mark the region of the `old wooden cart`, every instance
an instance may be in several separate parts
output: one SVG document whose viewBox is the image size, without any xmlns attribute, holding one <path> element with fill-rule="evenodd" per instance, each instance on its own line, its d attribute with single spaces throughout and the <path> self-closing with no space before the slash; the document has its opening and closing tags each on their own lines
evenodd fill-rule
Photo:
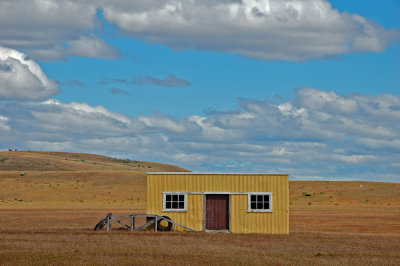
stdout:
<svg viewBox="0 0 400 266">
<path fill-rule="evenodd" d="M 176 231 L 176 226 L 179 226 L 190 231 L 195 232 L 195 230 L 185 226 L 170 219 L 169 217 L 152 214 L 141 214 L 119 215 L 115 216 L 109 213 L 105 216 L 104 216 L 94 228 L 95 231 L 98 231 L 102 229 L 106 226 L 106 230 L 110 232 L 113 221 L 114 221 L 124 226 L 127 230 L 134 231 L 139 231 L 154 228 L 155 231 L 169 231 L 171 230 Z M 140 217 L 146 218 L 146 223 L 138 227 L 135 227 L 135 220 Z M 129 218 L 130 224 L 121 221 L 121 218 Z M 163 226 L 160 222 L 165 221 L 169 224 L 167 226 Z"/>
</svg>

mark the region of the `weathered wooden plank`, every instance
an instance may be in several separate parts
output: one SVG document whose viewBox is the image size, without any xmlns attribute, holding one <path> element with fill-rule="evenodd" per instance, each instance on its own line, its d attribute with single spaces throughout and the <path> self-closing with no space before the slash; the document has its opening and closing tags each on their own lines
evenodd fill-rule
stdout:
<svg viewBox="0 0 400 266">
<path fill-rule="evenodd" d="M 131 214 L 128 216 L 139 217 L 154 217 L 158 215 L 154 214 Z"/>
<path fill-rule="evenodd" d="M 131 221 L 131 225 L 130 229 L 132 232 L 135 228 L 135 217 L 131 216 L 130 215 Z"/>
<path fill-rule="evenodd" d="M 121 224 L 130 229 L 130 226 L 126 224 L 112 216 L 111 215 L 111 219 L 112 219 Z"/>
<path fill-rule="evenodd" d="M 145 224 L 135 229 L 135 231 L 139 231 L 145 229 L 151 225 L 154 224 L 155 220 L 153 219 L 151 220 Z"/>
<path fill-rule="evenodd" d="M 107 231 L 110 231 L 111 229 L 112 221 L 111 220 L 111 216 L 108 216 L 107 219 Z"/>
<path fill-rule="evenodd" d="M 180 226 L 184 228 L 193 232 L 197 232 L 196 231 L 179 223 L 166 218 L 162 217 L 162 219 L 172 223 Z"/>
</svg>

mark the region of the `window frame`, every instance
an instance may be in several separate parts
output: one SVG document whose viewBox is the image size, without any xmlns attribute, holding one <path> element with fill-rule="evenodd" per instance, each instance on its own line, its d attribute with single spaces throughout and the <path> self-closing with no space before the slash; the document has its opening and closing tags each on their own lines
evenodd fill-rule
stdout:
<svg viewBox="0 0 400 266">
<path fill-rule="evenodd" d="M 187 212 L 187 192 L 162 192 L 163 196 L 162 197 L 162 205 L 163 203 L 162 211 L 165 212 Z M 170 196 L 177 195 L 183 195 L 184 197 L 184 207 L 183 209 L 177 208 L 179 209 L 170 208 L 166 208 L 166 196 L 168 195 L 172 195 Z M 178 201 L 179 203 L 179 200 Z"/>
<path fill-rule="evenodd" d="M 269 212 L 267 213 L 273 212 L 273 207 L 272 192 L 249 192 L 247 193 L 248 197 L 248 208 L 247 212 Z M 251 206 L 251 196 L 253 195 L 269 195 L 269 209 L 252 209 Z"/>
</svg>

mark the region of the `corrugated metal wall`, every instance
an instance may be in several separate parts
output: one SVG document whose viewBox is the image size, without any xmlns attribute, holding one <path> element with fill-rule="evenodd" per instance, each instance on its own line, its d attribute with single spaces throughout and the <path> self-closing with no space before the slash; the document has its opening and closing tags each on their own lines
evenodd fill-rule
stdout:
<svg viewBox="0 0 400 266">
<path fill-rule="evenodd" d="M 186 174 L 148 173 L 147 178 L 147 213 L 152 214 L 167 215 L 172 219 L 197 231 L 203 231 L 203 204 L 204 195 L 191 194 L 187 194 L 188 212 L 162 212 L 162 192 L 217 192 L 240 192 L 272 192 L 272 213 L 251 212 L 247 212 L 248 206 L 248 200 L 247 195 L 231 194 L 231 213 L 230 220 L 232 232 L 243 233 L 289 233 L 289 188 L 288 175 L 218 174 L 202 174 L 190 173 Z"/>
</svg>

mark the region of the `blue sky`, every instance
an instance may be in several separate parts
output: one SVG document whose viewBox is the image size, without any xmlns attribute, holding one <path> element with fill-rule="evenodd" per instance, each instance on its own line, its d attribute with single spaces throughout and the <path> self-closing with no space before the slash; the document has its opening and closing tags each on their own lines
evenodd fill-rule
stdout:
<svg viewBox="0 0 400 266">
<path fill-rule="evenodd" d="M 9 148 L 97 153 L 115 157 L 171 163 L 197 171 L 251 172 L 288 172 L 292 179 L 323 179 L 391 181 L 399 182 L 400 158 L 400 45 L 399 1 L 378 1 L 311 0 L 269 1 L 254 0 L 238 1 L 207 1 L 195 3 L 188 1 L 117 1 L 111 4 L 100 1 L 52 1 L 36 0 L 27 4 L 20 1 L 2 1 L 0 7 L 0 149 L 5 150 Z"/>
</svg>

